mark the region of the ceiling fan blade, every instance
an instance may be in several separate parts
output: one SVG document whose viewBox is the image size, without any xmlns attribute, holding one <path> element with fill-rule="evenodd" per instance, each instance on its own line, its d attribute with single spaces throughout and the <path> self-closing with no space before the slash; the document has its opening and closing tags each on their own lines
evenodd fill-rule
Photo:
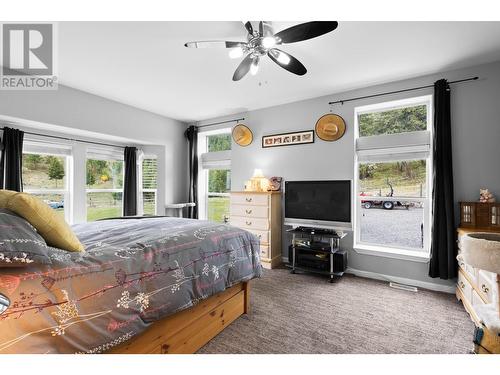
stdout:
<svg viewBox="0 0 500 375">
<path fill-rule="evenodd" d="M 250 21 L 248 21 L 245 23 L 245 27 L 250 35 L 253 35 L 253 27 Z"/>
<path fill-rule="evenodd" d="M 262 27 L 261 36 L 265 37 L 269 36 L 273 36 L 273 29 L 271 23 L 268 21 L 261 21 L 262 25 Z"/>
<path fill-rule="evenodd" d="M 279 38 L 283 44 L 292 43 L 310 39 L 323 35 L 334 30 L 338 27 L 338 22 L 334 21 L 314 21 L 293 26 L 287 29 L 281 31 L 275 34 L 275 37 Z"/>
<path fill-rule="evenodd" d="M 196 41 L 194 42 L 190 42 L 184 43 L 185 47 L 192 48 L 229 48 L 242 47 L 246 45 L 246 43 L 244 42 L 222 41 Z"/>
<path fill-rule="evenodd" d="M 259 24 L 259 33 L 262 37 L 264 34 L 264 28 L 263 21 L 260 21 Z"/>
<path fill-rule="evenodd" d="M 277 64 L 290 72 L 301 76 L 307 73 L 307 70 L 303 64 L 298 60 L 294 57 L 287 53 L 276 48 L 273 48 L 268 51 L 268 56 Z"/>
<path fill-rule="evenodd" d="M 248 54 L 239 65 L 234 73 L 233 77 L 233 81 L 238 81 L 244 77 L 249 71 L 251 67 L 253 60 L 251 54 Z"/>
</svg>

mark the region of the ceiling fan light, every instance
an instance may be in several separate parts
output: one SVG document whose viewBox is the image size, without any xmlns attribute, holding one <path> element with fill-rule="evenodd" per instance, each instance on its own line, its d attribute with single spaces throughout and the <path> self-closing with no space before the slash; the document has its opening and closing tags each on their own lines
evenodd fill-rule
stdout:
<svg viewBox="0 0 500 375">
<path fill-rule="evenodd" d="M 235 59 L 239 58 L 243 56 L 243 49 L 240 47 L 235 47 L 237 48 L 232 48 L 229 52 L 229 56 L 231 59 Z"/>
<path fill-rule="evenodd" d="M 256 75 L 258 71 L 259 67 L 259 58 L 254 58 L 250 67 L 250 71 L 251 75 Z"/>
<path fill-rule="evenodd" d="M 277 60 L 281 63 L 285 65 L 289 64 L 290 60 L 291 60 L 289 56 L 286 54 L 280 52 L 279 54 L 278 52 Z"/>
<path fill-rule="evenodd" d="M 276 45 L 276 41 L 274 37 L 272 36 L 267 36 L 269 37 L 264 37 L 262 40 L 262 46 L 265 48 L 271 48 L 275 46 Z"/>
</svg>

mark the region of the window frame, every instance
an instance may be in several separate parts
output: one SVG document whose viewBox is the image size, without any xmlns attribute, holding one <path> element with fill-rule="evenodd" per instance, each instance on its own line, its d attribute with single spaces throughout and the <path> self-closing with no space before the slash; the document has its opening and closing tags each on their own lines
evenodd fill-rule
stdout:
<svg viewBox="0 0 500 375">
<path fill-rule="evenodd" d="M 411 98 L 356 107 L 354 111 L 354 194 L 354 203 L 356 207 L 353 211 L 354 215 L 354 248 L 358 253 L 383 256 L 400 259 L 404 259 L 424 262 L 428 261 L 430 254 L 432 215 L 432 185 L 433 157 L 432 153 L 433 105 L 433 95 L 426 95 Z M 375 244 L 361 241 L 361 200 L 380 200 L 380 197 L 360 196 L 359 191 L 360 182 L 359 177 L 359 165 L 366 163 L 386 163 L 413 160 L 426 160 L 426 197 L 408 197 L 404 196 L 384 197 L 386 201 L 401 201 L 422 202 L 424 207 L 423 218 L 423 249 L 402 246 Z M 427 126 L 426 130 L 411 132 L 359 137 L 359 115 L 365 113 L 383 112 L 394 109 L 417 106 L 425 104 L 427 113 Z M 358 142 L 361 138 L 365 142 Z"/>
<path fill-rule="evenodd" d="M 231 171 L 231 150 L 211 152 L 208 151 L 208 137 L 213 135 L 226 134 L 231 135 L 232 128 L 228 127 L 218 129 L 199 131 L 198 136 L 198 188 L 198 214 L 200 219 L 208 220 L 208 201 L 209 197 L 213 196 L 230 197 L 230 193 L 212 193 L 208 191 L 208 186 L 209 170 L 213 169 L 226 170 Z"/>
<path fill-rule="evenodd" d="M 33 154 L 47 156 L 64 157 L 65 178 L 66 177 L 64 189 L 25 189 L 23 185 L 23 192 L 35 195 L 50 195 L 48 194 L 61 195 L 64 197 L 64 218 L 67 223 L 72 223 L 72 192 L 71 190 L 73 174 L 73 161 L 72 148 L 66 144 L 52 143 L 29 139 L 23 142 L 23 147 L 22 154 Z"/>
<path fill-rule="evenodd" d="M 119 152 L 113 148 L 105 149 L 102 148 L 98 149 L 91 148 L 87 148 L 85 160 L 85 169 L 87 165 L 87 160 L 121 161 L 123 163 L 122 172 L 123 182 L 124 180 L 125 169 L 124 160 L 124 156 L 122 152 Z M 88 208 L 87 197 L 89 193 L 122 193 L 122 201 L 121 205 L 120 212 L 123 213 L 123 202 L 124 186 L 120 189 L 112 188 L 114 189 L 89 189 L 85 180 L 85 219 L 88 223 Z M 85 176 L 86 174 L 86 168 L 85 170 Z"/>
</svg>

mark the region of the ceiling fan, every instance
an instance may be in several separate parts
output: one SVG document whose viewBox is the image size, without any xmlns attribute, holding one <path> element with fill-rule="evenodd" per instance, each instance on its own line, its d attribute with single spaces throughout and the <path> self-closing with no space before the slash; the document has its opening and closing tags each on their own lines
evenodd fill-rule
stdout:
<svg viewBox="0 0 500 375">
<path fill-rule="evenodd" d="M 233 75 L 233 81 L 240 81 L 249 71 L 253 76 L 257 73 L 259 65 L 260 59 L 266 55 L 277 64 L 290 72 L 301 76 L 306 74 L 307 70 L 301 62 L 291 55 L 275 47 L 276 46 L 308 40 L 325 34 L 334 30 L 338 27 L 338 22 L 334 21 L 314 21 L 296 25 L 281 31 L 275 34 L 272 27 L 271 23 L 267 21 L 260 21 L 258 29 L 254 29 L 251 22 L 247 21 L 244 25 L 248 33 L 246 42 L 220 41 L 198 41 L 185 43 L 185 46 L 191 48 L 208 48 L 217 47 L 230 49 L 229 54 L 230 58 L 239 58 L 245 55 L 244 59 L 239 65 Z"/>
</svg>

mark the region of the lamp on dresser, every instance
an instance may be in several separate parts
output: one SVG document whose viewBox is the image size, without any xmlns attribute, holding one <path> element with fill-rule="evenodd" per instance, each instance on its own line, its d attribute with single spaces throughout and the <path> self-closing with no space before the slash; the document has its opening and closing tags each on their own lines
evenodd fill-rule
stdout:
<svg viewBox="0 0 500 375">
<path fill-rule="evenodd" d="M 277 191 L 262 192 L 252 191 L 233 191 L 230 196 L 230 219 L 231 225 L 247 230 L 256 235 L 260 239 L 261 259 L 263 267 L 269 269 L 274 268 L 281 263 L 282 252 L 281 245 L 281 230 L 282 226 L 281 203 L 281 192 Z"/>
</svg>

